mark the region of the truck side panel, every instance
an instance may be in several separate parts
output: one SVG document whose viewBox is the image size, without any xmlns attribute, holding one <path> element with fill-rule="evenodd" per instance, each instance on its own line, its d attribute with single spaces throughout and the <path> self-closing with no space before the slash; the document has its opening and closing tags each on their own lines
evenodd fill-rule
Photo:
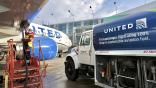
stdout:
<svg viewBox="0 0 156 88">
<path fill-rule="evenodd" d="M 156 49 L 156 45 L 155 47 L 156 41 L 156 12 L 143 12 L 130 16 L 126 17 L 110 23 L 104 24 L 101 25 L 94 28 L 93 33 L 93 39 L 94 47 L 96 51 L 111 50 L 143 50 Z"/>
<path fill-rule="evenodd" d="M 99 25 L 94 28 L 93 33 L 93 43 L 95 51 L 95 81 L 98 86 L 110 88 L 112 87 L 115 88 L 156 88 L 156 35 L 156 12 L 142 12 L 132 15 L 128 16 L 118 20 L 108 23 Z"/>
</svg>

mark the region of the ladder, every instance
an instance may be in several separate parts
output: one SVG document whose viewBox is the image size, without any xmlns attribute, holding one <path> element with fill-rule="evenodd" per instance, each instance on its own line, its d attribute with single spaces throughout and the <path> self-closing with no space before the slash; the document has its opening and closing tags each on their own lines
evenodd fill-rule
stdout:
<svg viewBox="0 0 156 88">
<path fill-rule="evenodd" d="M 8 86 L 10 88 L 43 88 L 42 76 L 40 70 L 40 61 L 39 59 L 35 57 L 31 57 L 30 60 L 30 65 L 28 65 L 27 70 L 27 77 L 26 74 L 26 66 L 25 61 L 24 59 L 20 59 L 16 60 L 16 53 L 13 47 L 14 42 L 12 41 L 14 40 L 9 40 L 8 43 L 8 50 L 6 60 L 7 64 L 6 62 L 6 71 L 7 71 L 9 75 L 9 79 Z M 27 79 L 27 83 L 26 81 Z"/>
</svg>

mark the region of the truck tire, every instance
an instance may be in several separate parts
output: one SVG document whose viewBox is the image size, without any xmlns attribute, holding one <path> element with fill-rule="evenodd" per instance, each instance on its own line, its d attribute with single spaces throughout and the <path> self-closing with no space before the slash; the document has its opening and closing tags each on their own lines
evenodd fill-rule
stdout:
<svg viewBox="0 0 156 88">
<path fill-rule="evenodd" d="M 0 75 L 0 85 L 3 84 L 3 76 Z M 1 88 L 1 87 L 0 86 L 0 88 Z"/>
<path fill-rule="evenodd" d="M 127 66 L 121 65 L 123 66 L 119 68 L 119 74 L 125 76 L 129 77 L 133 77 L 133 78 L 137 79 L 137 73 L 134 72 L 136 72 L 135 69 L 136 68 L 128 68 Z M 135 88 L 133 87 L 137 88 L 139 87 L 136 87 L 138 84 L 138 83 L 136 83 L 138 81 L 133 81 L 135 80 L 125 78 L 119 77 L 119 83 L 121 87 L 128 88 L 130 87 Z M 136 84 L 137 84 L 136 86 L 135 84 Z"/>
<path fill-rule="evenodd" d="M 75 69 L 75 66 L 73 60 L 69 59 L 69 61 L 68 59 L 66 63 L 65 61 L 65 73 L 68 79 L 68 80 L 75 81 L 78 77 L 78 71 L 79 70 Z"/>
</svg>

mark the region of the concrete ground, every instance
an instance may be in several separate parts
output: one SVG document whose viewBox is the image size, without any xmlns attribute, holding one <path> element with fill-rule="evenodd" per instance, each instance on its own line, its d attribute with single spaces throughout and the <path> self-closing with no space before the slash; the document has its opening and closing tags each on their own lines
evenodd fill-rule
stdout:
<svg viewBox="0 0 156 88">
<path fill-rule="evenodd" d="M 47 74 L 44 80 L 44 88 L 101 88 L 96 86 L 94 84 L 94 80 L 92 79 L 79 78 L 78 80 L 73 82 L 74 81 L 70 81 L 66 78 L 64 70 L 64 62 L 65 58 L 57 58 L 53 60 L 46 61 L 47 64 L 48 62 L 47 73 Z"/>
</svg>

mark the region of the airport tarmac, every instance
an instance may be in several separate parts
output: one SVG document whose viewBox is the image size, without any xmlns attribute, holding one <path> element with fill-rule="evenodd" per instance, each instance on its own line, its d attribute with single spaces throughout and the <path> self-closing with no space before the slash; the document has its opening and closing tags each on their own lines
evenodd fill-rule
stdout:
<svg viewBox="0 0 156 88">
<path fill-rule="evenodd" d="M 47 74 L 44 80 L 44 88 L 101 88 L 99 87 L 94 85 L 94 79 L 82 78 L 80 78 L 76 81 L 69 81 L 66 77 L 64 70 L 64 62 L 65 58 L 57 58 L 53 60 L 46 61 L 47 64 L 48 62 L 47 73 Z"/>
</svg>

